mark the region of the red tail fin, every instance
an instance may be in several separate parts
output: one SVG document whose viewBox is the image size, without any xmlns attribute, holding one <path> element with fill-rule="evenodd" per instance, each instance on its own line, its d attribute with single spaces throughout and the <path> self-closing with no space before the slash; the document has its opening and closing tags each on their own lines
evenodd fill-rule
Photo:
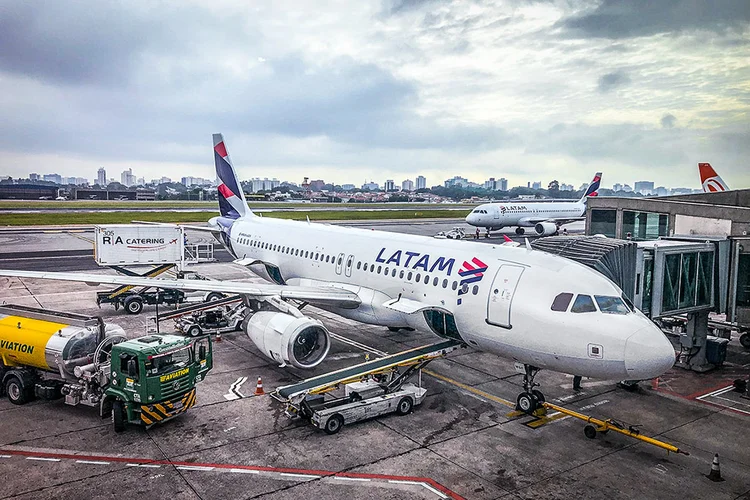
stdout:
<svg viewBox="0 0 750 500">
<path fill-rule="evenodd" d="M 727 185 L 715 171 L 709 163 L 698 163 L 698 165 L 701 181 L 704 192 L 711 192 L 728 191 L 729 189 Z"/>
</svg>

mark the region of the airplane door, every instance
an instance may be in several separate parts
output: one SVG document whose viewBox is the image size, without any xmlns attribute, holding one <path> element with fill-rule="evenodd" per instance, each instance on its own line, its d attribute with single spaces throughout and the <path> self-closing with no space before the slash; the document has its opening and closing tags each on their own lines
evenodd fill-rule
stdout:
<svg viewBox="0 0 750 500">
<path fill-rule="evenodd" d="M 488 299 L 487 314 L 487 323 L 506 328 L 511 328 L 510 314 L 513 297 L 524 268 L 517 265 L 503 264 L 500 267 L 493 281 Z"/>
<path fill-rule="evenodd" d="M 497 207 L 493 207 L 492 214 L 493 212 L 493 217 L 496 221 L 497 220 L 500 218 L 500 209 Z"/>
<path fill-rule="evenodd" d="M 347 258 L 345 269 L 345 276 L 350 277 L 351 275 L 354 258 L 354 256 L 350 254 Z"/>
<path fill-rule="evenodd" d="M 336 261 L 335 272 L 340 275 L 342 271 L 343 263 L 345 255 L 344 253 L 340 253 L 338 256 Z"/>
</svg>

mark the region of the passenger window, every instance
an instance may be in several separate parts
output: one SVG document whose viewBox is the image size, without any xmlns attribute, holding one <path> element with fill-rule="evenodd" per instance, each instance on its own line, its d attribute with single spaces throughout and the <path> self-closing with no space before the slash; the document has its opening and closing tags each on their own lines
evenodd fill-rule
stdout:
<svg viewBox="0 0 750 500">
<path fill-rule="evenodd" d="M 595 312 L 596 308 L 593 301 L 591 297 L 587 295 L 578 295 L 575 300 L 570 312 L 578 313 Z"/>
<path fill-rule="evenodd" d="M 448 282 L 447 278 L 446 280 L 445 278 L 442 283 L 442 286 L 444 289 L 447 288 Z"/>
<path fill-rule="evenodd" d="M 378 274 L 380 274 L 382 269 L 382 266 L 378 266 L 377 271 Z"/>
<path fill-rule="evenodd" d="M 357 264 L 357 270 L 361 269 L 361 261 L 358 261 Z"/>
<path fill-rule="evenodd" d="M 399 278 L 402 279 L 404 278 L 405 273 L 402 269 L 399 274 Z"/>
<path fill-rule="evenodd" d="M 457 281 L 453 281 L 452 284 L 452 290 L 456 290 L 458 285 Z"/>
<path fill-rule="evenodd" d="M 388 276 L 389 272 L 389 268 L 387 266 L 384 271 L 384 275 L 387 276 Z"/>
<path fill-rule="evenodd" d="M 421 280 L 421 273 L 417 273 L 416 276 L 416 282 L 420 282 Z"/>
<path fill-rule="evenodd" d="M 395 277 L 397 273 L 397 269 L 394 268 L 392 271 L 392 277 Z"/>
<path fill-rule="evenodd" d="M 472 290 L 472 294 L 475 295 L 479 294 L 478 293 L 479 287 L 478 285 L 474 285 Z"/>
<path fill-rule="evenodd" d="M 439 281 L 439 278 L 438 277 L 434 277 L 433 282 L 433 286 L 437 286 Z"/>
<path fill-rule="evenodd" d="M 604 313 L 617 314 L 628 314 L 630 311 L 620 297 L 612 296 L 594 296 L 600 311 Z"/>
<path fill-rule="evenodd" d="M 314 260 L 318 260 L 319 259 L 319 255 L 320 254 L 316 253 L 314 259 Z"/>
<path fill-rule="evenodd" d="M 567 309 L 572 299 L 573 295 L 572 293 L 559 293 L 555 298 L 551 307 L 551 310 L 554 311 L 565 312 Z"/>
<path fill-rule="evenodd" d="M 368 265 L 366 262 L 363 266 L 363 270 L 366 271 L 368 270 Z"/>
<path fill-rule="evenodd" d="M 424 280 L 424 284 L 429 284 L 430 279 L 429 275 L 425 275 Z"/>
<path fill-rule="evenodd" d="M 411 281 L 413 275 L 414 274 L 410 271 L 407 276 L 407 280 L 410 281 Z"/>
</svg>

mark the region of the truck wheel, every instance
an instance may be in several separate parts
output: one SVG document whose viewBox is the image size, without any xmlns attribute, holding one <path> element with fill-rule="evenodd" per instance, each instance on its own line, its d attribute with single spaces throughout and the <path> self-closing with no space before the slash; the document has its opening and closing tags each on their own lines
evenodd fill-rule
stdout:
<svg viewBox="0 0 750 500">
<path fill-rule="evenodd" d="M 344 421 L 343 417 L 339 414 L 335 414 L 330 417 L 326 423 L 324 430 L 327 434 L 332 435 L 338 433 L 344 425 Z"/>
<path fill-rule="evenodd" d="M 596 427 L 590 424 L 587 424 L 584 428 L 584 433 L 587 438 L 591 439 L 595 439 L 597 435 L 597 432 Z"/>
<path fill-rule="evenodd" d="M 207 295 L 205 302 L 214 302 L 220 300 L 224 298 L 224 294 L 217 292 L 212 292 Z"/>
<path fill-rule="evenodd" d="M 143 301 L 140 297 L 136 296 L 132 296 L 125 299 L 124 304 L 125 309 L 128 313 L 133 315 L 138 314 L 143 310 Z"/>
<path fill-rule="evenodd" d="M 187 334 L 191 337 L 197 337 L 201 335 L 201 329 L 199 325 L 192 325 L 188 328 Z"/>
<path fill-rule="evenodd" d="M 126 423 L 125 412 L 123 404 L 121 400 L 115 400 L 112 405 L 112 417 L 113 427 L 115 432 L 119 433 L 124 431 L 126 427 Z"/>
<path fill-rule="evenodd" d="M 745 333 L 741 335 L 739 339 L 740 343 L 744 348 L 749 349 L 750 349 L 750 333 Z"/>
<path fill-rule="evenodd" d="M 411 412 L 413 405 L 412 399 L 410 397 L 406 396 L 399 401 L 396 409 L 396 413 L 403 416 Z"/>
<path fill-rule="evenodd" d="M 7 396 L 11 403 L 18 405 L 22 405 L 28 402 L 31 398 L 28 391 L 24 387 L 20 379 L 16 376 L 10 376 L 6 382 L 5 389 Z"/>
</svg>

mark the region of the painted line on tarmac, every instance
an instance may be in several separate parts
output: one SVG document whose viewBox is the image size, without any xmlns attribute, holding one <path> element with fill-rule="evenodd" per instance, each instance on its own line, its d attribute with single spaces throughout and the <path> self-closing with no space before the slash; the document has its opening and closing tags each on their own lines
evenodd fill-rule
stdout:
<svg viewBox="0 0 750 500">
<path fill-rule="evenodd" d="M 512 402 L 481 390 L 462 383 L 445 376 L 439 374 L 427 369 L 423 369 L 422 372 L 431 376 L 469 392 L 486 399 L 495 402 L 514 408 L 516 405 Z"/>
<path fill-rule="evenodd" d="M 445 499 L 463 500 L 463 497 L 430 478 L 392 475 L 284 468 L 233 464 L 186 462 L 129 457 L 115 457 L 78 454 L 74 452 L 57 453 L 15 449 L 0 449 L 0 458 L 15 458 L 58 463 L 69 460 L 79 464 L 98 465 L 122 464 L 132 468 L 159 468 L 163 466 L 172 466 L 179 470 L 188 471 L 214 473 L 259 474 L 271 479 L 284 480 L 302 480 L 307 481 L 319 479 L 326 481 L 331 480 L 371 485 L 375 487 L 383 487 L 387 484 L 399 484 L 420 486 L 437 497 Z"/>
</svg>

